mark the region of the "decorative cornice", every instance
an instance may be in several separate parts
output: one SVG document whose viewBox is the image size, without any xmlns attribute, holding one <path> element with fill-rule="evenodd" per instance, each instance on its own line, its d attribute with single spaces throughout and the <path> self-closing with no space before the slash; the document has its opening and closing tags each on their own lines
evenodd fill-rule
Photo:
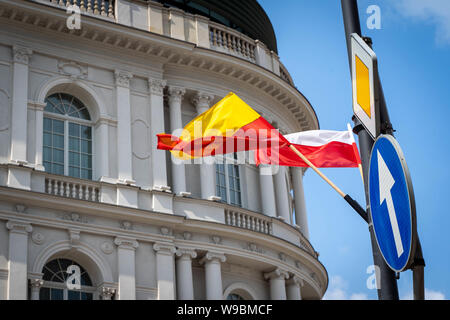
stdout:
<svg viewBox="0 0 450 320">
<path fill-rule="evenodd" d="M 130 72 L 123 70 L 115 70 L 114 74 L 115 76 L 115 80 L 116 86 L 124 87 L 125 88 L 129 88 L 130 84 L 130 81 L 133 76 Z"/>
<path fill-rule="evenodd" d="M 114 241 L 114 242 L 118 247 L 122 249 L 126 249 L 135 250 L 139 245 L 136 239 L 130 238 L 120 237 L 116 237 Z"/>
<path fill-rule="evenodd" d="M 156 95 L 163 96 L 163 91 L 166 86 L 167 83 L 166 80 L 157 79 L 149 78 L 148 80 L 150 93 Z"/>
<path fill-rule="evenodd" d="M 11 230 L 10 231 L 10 233 L 14 233 L 27 234 L 31 232 L 33 228 L 32 228 L 31 224 L 23 222 L 11 220 L 9 220 L 6 225 L 7 229 Z"/>
<path fill-rule="evenodd" d="M 14 45 L 13 48 L 13 60 L 15 63 L 19 63 L 23 64 L 28 65 L 29 61 L 30 58 L 33 52 L 31 49 L 24 47 Z"/>
<path fill-rule="evenodd" d="M 213 262 L 218 263 L 222 262 L 222 263 L 226 262 L 227 259 L 225 255 L 222 253 L 212 252 L 210 251 L 206 253 L 199 262 L 201 264 L 203 264 L 209 262 Z"/>
<path fill-rule="evenodd" d="M 174 245 L 163 243 L 156 243 L 153 245 L 153 249 L 159 254 L 173 255 L 176 251 L 176 249 Z"/>
<path fill-rule="evenodd" d="M 288 272 L 279 268 L 276 268 L 276 269 L 270 272 L 264 274 L 264 278 L 267 280 L 272 279 L 276 279 L 285 280 L 289 278 L 289 276 Z"/>
<path fill-rule="evenodd" d="M 174 86 L 169 86 L 167 91 L 168 93 L 168 98 L 169 102 L 173 101 L 176 102 L 181 103 L 183 97 L 186 92 L 185 88 Z"/>
<path fill-rule="evenodd" d="M 193 259 L 197 257 L 197 253 L 195 250 L 186 248 L 178 248 L 176 251 L 176 256 L 180 257 L 181 258 L 186 258 Z"/>
</svg>

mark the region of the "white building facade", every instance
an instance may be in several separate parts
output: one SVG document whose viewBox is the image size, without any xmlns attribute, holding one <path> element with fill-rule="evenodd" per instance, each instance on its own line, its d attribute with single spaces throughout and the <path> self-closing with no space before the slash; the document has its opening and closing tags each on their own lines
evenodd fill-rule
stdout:
<svg viewBox="0 0 450 320">
<path fill-rule="evenodd" d="M 291 78 L 275 52 L 263 42 L 244 34 L 245 30 L 217 23 L 212 6 L 208 16 L 177 8 L 162 1 L 90 0 L 76 1 L 81 11 L 80 28 L 71 29 L 76 13 L 66 11 L 74 0 L 0 0 L 0 299 L 321 299 L 327 287 L 328 275 L 309 239 L 301 168 L 259 168 L 249 163 L 237 164 L 233 155 L 216 159 L 215 163 L 196 163 L 174 164 L 169 153 L 156 149 L 156 134 L 180 129 L 232 90 L 283 133 L 317 129 L 318 121 L 312 106 L 294 86 Z M 69 281 L 68 267 L 76 269 L 77 281 Z M 80 284 L 77 288 L 70 287 L 67 282 Z"/>
</svg>

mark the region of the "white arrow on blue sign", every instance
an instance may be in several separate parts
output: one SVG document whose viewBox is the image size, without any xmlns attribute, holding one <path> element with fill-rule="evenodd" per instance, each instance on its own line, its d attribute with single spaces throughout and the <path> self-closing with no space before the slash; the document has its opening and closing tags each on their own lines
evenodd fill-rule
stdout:
<svg viewBox="0 0 450 320">
<path fill-rule="evenodd" d="M 416 219 L 414 195 L 407 165 L 400 147 L 397 141 L 391 135 L 381 135 L 376 141 L 373 147 L 370 159 L 369 174 L 369 192 L 371 219 L 379 248 L 386 262 L 392 270 L 399 272 L 405 270 L 411 263 L 415 246 L 416 228 Z"/>
</svg>

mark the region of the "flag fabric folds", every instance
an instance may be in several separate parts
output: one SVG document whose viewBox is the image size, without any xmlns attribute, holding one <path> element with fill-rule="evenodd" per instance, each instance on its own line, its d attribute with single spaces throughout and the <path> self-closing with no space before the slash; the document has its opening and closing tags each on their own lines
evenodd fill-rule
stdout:
<svg viewBox="0 0 450 320">
<path fill-rule="evenodd" d="M 175 157 L 182 159 L 190 159 L 228 153 L 252 150 L 264 150 L 268 148 L 273 148 L 278 149 L 290 143 L 266 120 L 235 94 L 231 92 L 212 107 L 194 119 L 186 125 L 180 137 L 178 137 L 168 134 L 157 134 L 158 142 L 157 149 L 170 150 Z"/>
<path fill-rule="evenodd" d="M 348 131 L 314 130 L 299 132 L 285 135 L 285 138 L 312 163 L 317 167 L 357 167 L 361 162 L 358 150 L 352 133 Z M 255 160 L 257 165 L 262 164 L 276 164 L 286 166 L 309 167 L 294 151 L 289 148 L 289 145 L 284 145 L 279 148 L 255 153 Z"/>
</svg>

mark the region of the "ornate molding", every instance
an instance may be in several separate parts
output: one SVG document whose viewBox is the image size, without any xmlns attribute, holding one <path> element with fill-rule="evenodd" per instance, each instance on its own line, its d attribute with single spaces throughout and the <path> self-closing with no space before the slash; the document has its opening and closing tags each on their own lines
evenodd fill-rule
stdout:
<svg viewBox="0 0 450 320">
<path fill-rule="evenodd" d="M 7 229 L 10 230 L 10 233 L 14 233 L 27 234 L 31 232 L 32 232 L 32 228 L 31 224 L 23 222 L 17 221 L 9 220 L 6 224 Z"/>
<path fill-rule="evenodd" d="M 31 49 L 24 47 L 14 45 L 13 48 L 13 61 L 16 63 L 26 64 L 26 66 L 29 62 L 29 60 L 33 52 Z"/>
<path fill-rule="evenodd" d="M 227 258 L 226 257 L 223 253 L 211 252 L 207 252 L 198 263 L 203 264 L 207 262 L 214 262 L 218 263 L 222 262 L 222 263 L 226 262 Z"/>
<path fill-rule="evenodd" d="M 167 236 L 173 235 L 172 234 L 172 230 L 170 228 L 163 226 L 165 227 L 161 227 L 160 230 L 161 234 Z"/>
<path fill-rule="evenodd" d="M 111 300 L 112 296 L 116 293 L 116 289 L 111 287 L 103 287 L 101 288 L 101 292 L 100 294 L 102 298 L 102 300 Z"/>
<path fill-rule="evenodd" d="M 221 244 L 222 240 L 223 239 L 219 236 L 216 235 L 212 236 L 211 237 L 211 242 L 215 244 Z"/>
<path fill-rule="evenodd" d="M 244 249 L 253 252 L 263 254 L 265 253 L 265 250 L 254 243 L 249 243 L 242 248 Z"/>
<path fill-rule="evenodd" d="M 155 79 L 149 78 L 148 80 L 150 93 L 156 95 L 163 96 L 163 91 L 166 86 L 167 82 L 166 80 Z"/>
<path fill-rule="evenodd" d="M 33 233 L 31 238 L 34 243 L 38 245 L 39 245 L 43 244 L 45 240 L 45 236 L 41 233 L 37 232 L 35 232 Z"/>
<path fill-rule="evenodd" d="M 80 243 L 80 231 L 78 230 L 69 229 L 68 231 L 69 235 L 69 240 L 72 248 L 77 247 Z"/>
<path fill-rule="evenodd" d="M 186 240 L 191 240 L 192 236 L 192 233 L 185 231 L 187 232 L 183 232 L 183 238 Z"/>
<path fill-rule="evenodd" d="M 182 248 L 178 248 L 176 251 L 176 256 L 181 257 L 179 258 L 188 257 L 189 259 L 193 259 L 197 257 L 197 252 L 193 249 Z"/>
<path fill-rule="evenodd" d="M 69 76 L 73 79 L 86 79 L 88 75 L 88 68 L 85 66 L 73 61 L 58 61 L 58 72 L 63 75 Z"/>
<path fill-rule="evenodd" d="M 108 255 L 112 253 L 114 249 L 113 244 L 107 240 L 100 245 L 100 248 L 103 253 Z"/>
<path fill-rule="evenodd" d="M 287 257 L 285 253 L 281 252 L 278 254 L 279 259 L 284 262 L 286 262 Z"/>
<path fill-rule="evenodd" d="M 121 221 L 119 226 L 121 229 L 128 230 L 132 230 L 133 228 L 132 223 L 129 221 Z"/>
<path fill-rule="evenodd" d="M 130 84 L 130 81 L 133 76 L 130 72 L 122 70 L 115 70 L 114 74 L 115 76 L 115 80 L 116 86 L 125 87 L 125 88 L 129 88 Z"/>
<path fill-rule="evenodd" d="M 173 86 L 169 86 L 168 89 L 168 98 L 169 102 L 173 101 L 181 103 L 180 102 L 182 101 L 183 97 L 186 92 L 186 89 L 181 87 Z"/>
<path fill-rule="evenodd" d="M 74 213 L 67 214 L 63 214 L 61 217 L 61 219 L 65 220 L 69 220 L 75 222 L 84 223 L 88 223 L 88 220 L 84 217 L 78 214 L 78 213 L 72 212 Z"/>
<path fill-rule="evenodd" d="M 267 280 L 272 279 L 288 280 L 289 276 L 288 272 L 279 268 L 276 268 L 276 269 L 270 272 L 264 274 L 264 278 Z"/>
<path fill-rule="evenodd" d="M 44 284 L 44 280 L 35 278 L 34 279 L 30 279 L 30 283 L 31 289 L 37 289 L 35 290 L 42 288 L 40 287 Z"/>
<path fill-rule="evenodd" d="M 25 205 L 21 204 L 16 204 L 15 207 L 16 212 L 21 213 L 26 213 L 27 207 Z"/>
<path fill-rule="evenodd" d="M 116 237 L 114 241 L 114 242 L 118 247 L 122 249 L 126 249 L 135 250 L 139 245 L 136 239 L 130 238 L 120 237 Z"/>
<path fill-rule="evenodd" d="M 176 251 L 176 249 L 174 245 L 163 243 L 154 243 L 153 248 L 158 254 L 160 254 L 173 255 Z"/>
</svg>

